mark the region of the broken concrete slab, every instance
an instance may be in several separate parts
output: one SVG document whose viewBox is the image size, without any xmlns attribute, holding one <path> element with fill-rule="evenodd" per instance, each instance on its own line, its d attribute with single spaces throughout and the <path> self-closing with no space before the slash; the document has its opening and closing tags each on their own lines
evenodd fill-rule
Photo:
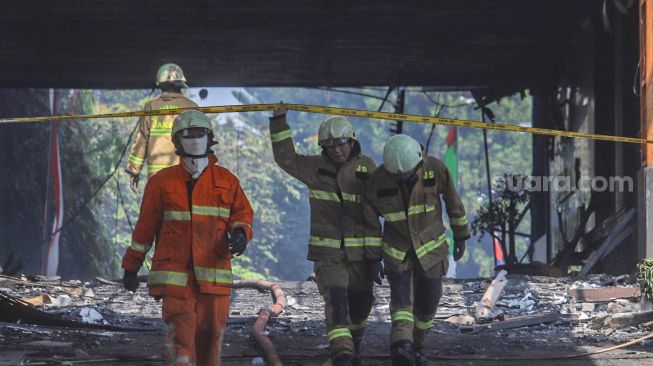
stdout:
<svg viewBox="0 0 653 366">
<path fill-rule="evenodd" d="M 645 312 L 629 313 L 620 313 L 609 316 L 604 322 L 605 326 L 615 328 L 638 325 L 644 323 L 648 322 L 653 321 L 653 311 L 643 311 Z"/>
</svg>

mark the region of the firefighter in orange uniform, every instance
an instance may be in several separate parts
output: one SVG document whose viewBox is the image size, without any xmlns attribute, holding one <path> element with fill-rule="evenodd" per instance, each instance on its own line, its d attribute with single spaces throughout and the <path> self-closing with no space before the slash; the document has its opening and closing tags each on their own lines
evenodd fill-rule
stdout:
<svg viewBox="0 0 653 366">
<path fill-rule="evenodd" d="M 241 255 L 252 235 L 253 210 L 236 177 L 226 169 L 217 165 L 217 159 L 210 148 L 215 142 L 209 118 L 201 112 L 190 110 L 182 113 L 173 121 L 172 140 L 181 159 L 179 164 L 162 170 L 148 180 L 143 197 L 139 218 L 129 247 L 123 259 L 124 286 L 134 292 L 138 286 L 137 273 L 154 241 L 156 246 L 148 281 L 149 295 L 163 299 L 163 318 L 169 328 L 164 341 L 166 359 L 170 365 L 219 365 L 222 344 L 229 312 L 229 301 L 232 282 L 231 263 L 232 255 Z"/>
</svg>

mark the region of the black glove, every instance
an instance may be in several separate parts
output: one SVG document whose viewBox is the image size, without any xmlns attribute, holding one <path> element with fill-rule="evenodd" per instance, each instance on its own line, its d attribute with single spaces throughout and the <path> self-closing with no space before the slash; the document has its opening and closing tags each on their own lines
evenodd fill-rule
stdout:
<svg viewBox="0 0 653 366">
<path fill-rule="evenodd" d="M 139 285 L 139 282 L 137 272 L 130 271 L 125 269 L 123 279 L 124 286 L 128 291 L 135 292 Z"/>
<path fill-rule="evenodd" d="M 247 238 L 245 232 L 242 228 L 234 228 L 231 232 L 228 238 L 231 253 L 236 256 L 239 256 L 243 254 L 247 245 Z"/>
<path fill-rule="evenodd" d="M 465 244 L 465 240 L 455 239 L 454 242 L 454 246 L 453 255 L 454 261 L 457 261 L 463 257 L 465 250 L 466 246 Z"/>
<path fill-rule="evenodd" d="M 382 279 L 385 277 L 383 265 L 381 260 L 368 260 L 367 262 L 368 266 L 368 270 L 371 277 L 374 282 L 380 285 L 382 284 Z"/>
</svg>

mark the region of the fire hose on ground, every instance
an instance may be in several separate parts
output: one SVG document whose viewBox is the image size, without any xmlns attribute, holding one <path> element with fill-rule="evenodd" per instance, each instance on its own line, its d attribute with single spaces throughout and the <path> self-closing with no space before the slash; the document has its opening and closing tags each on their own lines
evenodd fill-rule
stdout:
<svg viewBox="0 0 653 366">
<path fill-rule="evenodd" d="M 274 302 L 271 308 L 262 308 L 258 313 L 257 319 L 254 326 L 254 336 L 258 343 L 265 353 L 268 364 L 275 366 L 283 366 L 281 360 L 276 351 L 272 342 L 267 335 L 263 334 L 270 317 L 275 317 L 281 314 L 287 302 L 284 292 L 278 284 L 270 281 L 262 280 L 242 280 L 233 282 L 233 288 L 253 288 L 264 291 L 270 289 Z"/>
</svg>

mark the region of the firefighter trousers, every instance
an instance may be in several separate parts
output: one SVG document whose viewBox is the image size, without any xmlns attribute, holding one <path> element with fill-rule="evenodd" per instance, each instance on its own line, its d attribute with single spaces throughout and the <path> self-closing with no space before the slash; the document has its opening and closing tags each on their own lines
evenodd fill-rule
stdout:
<svg viewBox="0 0 653 366">
<path fill-rule="evenodd" d="M 182 366 L 189 366 L 193 365 L 204 366 L 221 365 L 221 348 L 226 328 L 227 318 L 229 313 L 230 297 L 226 295 L 205 294 L 199 292 L 196 284 L 192 281 L 192 289 L 188 298 L 169 296 L 164 296 L 162 313 L 163 319 L 168 326 L 168 331 L 164 339 L 164 349 L 167 365 Z"/>
<path fill-rule="evenodd" d="M 331 260 L 315 261 L 314 266 L 315 276 L 319 291 L 325 302 L 326 330 L 330 348 L 330 355 L 332 359 L 343 353 L 354 355 L 358 349 L 362 340 L 367 320 L 372 308 L 374 301 L 372 276 L 369 272 L 366 261 L 347 261 L 343 251 L 341 259 Z"/>
<path fill-rule="evenodd" d="M 436 313 L 438 304 L 442 295 L 442 276 L 447 273 L 448 261 L 447 257 L 427 271 L 423 270 L 412 249 L 407 255 L 405 260 L 399 267 L 398 271 L 386 271 L 388 281 L 390 285 L 391 295 L 390 311 L 392 323 L 390 341 L 391 345 L 407 341 L 413 343 L 415 347 L 422 348 L 426 342 L 426 337 L 432 326 L 434 317 Z"/>
</svg>

